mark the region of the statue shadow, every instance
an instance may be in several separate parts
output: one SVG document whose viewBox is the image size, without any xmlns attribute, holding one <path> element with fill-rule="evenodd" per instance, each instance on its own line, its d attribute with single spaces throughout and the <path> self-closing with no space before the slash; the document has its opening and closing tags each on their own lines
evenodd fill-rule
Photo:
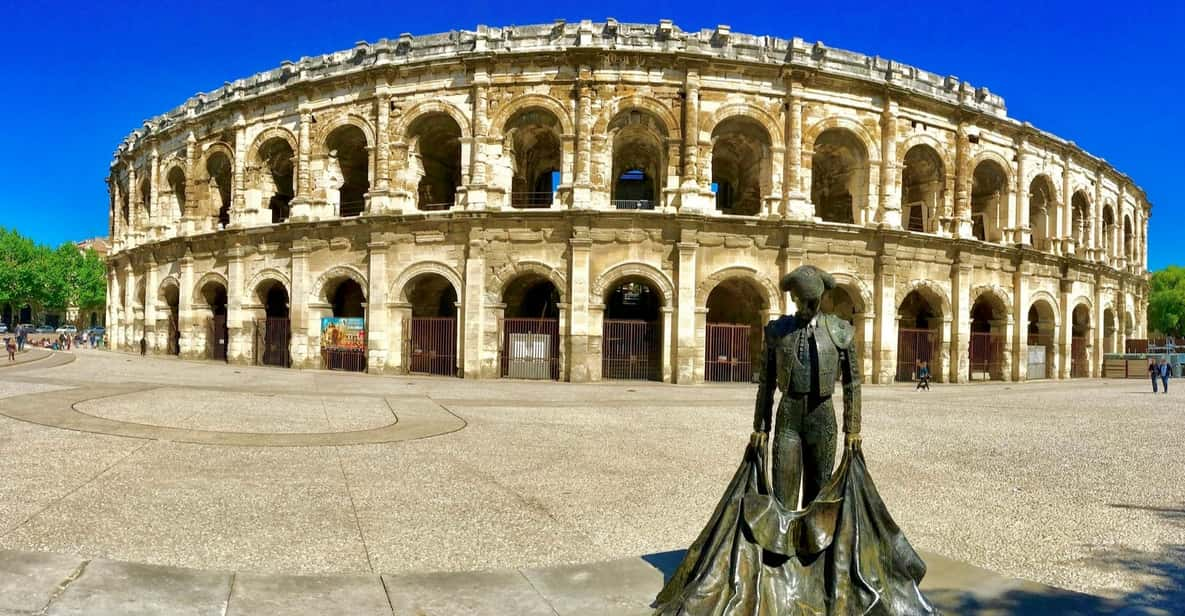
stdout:
<svg viewBox="0 0 1185 616">
<path fill-rule="evenodd" d="M 663 574 L 663 581 L 664 585 L 669 581 L 682 561 L 688 550 L 673 550 L 671 551 L 650 554 L 642 556 L 642 560 L 648 563 Z"/>
</svg>

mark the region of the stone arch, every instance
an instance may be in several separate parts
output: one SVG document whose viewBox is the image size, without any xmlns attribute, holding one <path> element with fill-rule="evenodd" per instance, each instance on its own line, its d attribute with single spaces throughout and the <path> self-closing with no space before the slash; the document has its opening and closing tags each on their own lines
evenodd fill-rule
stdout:
<svg viewBox="0 0 1185 616">
<path fill-rule="evenodd" d="M 397 139 L 406 141 L 408 129 L 421 117 L 434 113 L 442 113 L 452 118 L 457 124 L 460 129 L 462 138 L 467 139 L 471 137 L 471 119 L 460 108 L 444 100 L 426 100 L 415 103 L 401 112 L 391 123 L 390 134 Z"/>
<path fill-rule="evenodd" d="M 592 131 L 592 135 L 602 135 L 606 133 L 609 125 L 619 115 L 632 109 L 637 109 L 651 113 L 664 125 L 668 139 L 676 137 L 680 129 L 679 123 L 676 117 L 669 107 L 661 101 L 653 97 L 639 94 L 614 98 L 609 103 L 605 104 L 595 123 Z"/>
<path fill-rule="evenodd" d="M 490 121 L 491 134 L 492 138 L 500 139 L 504 136 L 506 124 L 519 112 L 535 107 L 543 109 L 553 114 L 560 124 L 562 133 L 566 135 L 574 134 L 573 124 L 568 110 L 562 102 L 552 97 L 540 94 L 526 94 L 512 99 L 499 107 Z"/>
<path fill-rule="evenodd" d="M 229 287 L 227 279 L 223 274 L 211 271 L 204 274 L 198 279 L 192 291 L 192 298 L 202 298 L 202 289 L 209 283 L 214 282 L 219 284 L 229 291 Z"/>
<path fill-rule="evenodd" d="M 321 123 L 317 132 L 317 136 L 313 141 L 313 147 L 315 155 L 324 155 L 328 153 L 326 143 L 329 138 L 337 129 L 347 126 L 354 126 L 362 132 L 366 140 L 367 147 L 372 148 L 376 145 L 375 132 L 367 119 L 354 113 L 345 113 L 343 114 L 336 114 Z"/>
<path fill-rule="evenodd" d="M 534 274 L 552 283 L 560 295 L 560 302 L 566 301 L 567 293 L 567 287 L 566 278 L 562 272 L 540 261 L 512 261 L 501 268 L 493 274 L 487 286 L 486 293 L 487 301 L 494 304 L 501 303 L 508 286 L 521 276 L 528 274 Z"/>
<path fill-rule="evenodd" d="M 233 165 L 235 158 L 233 149 L 228 143 L 221 141 L 206 144 L 202 151 L 202 158 L 200 168 L 204 170 L 207 166 L 211 158 L 216 154 L 220 153 L 224 154 Z"/>
<path fill-rule="evenodd" d="M 179 292 L 180 288 L 180 282 L 175 276 L 170 275 L 162 279 L 156 291 L 158 301 L 163 298 L 167 288 L 176 288 Z"/>
<path fill-rule="evenodd" d="M 942 163 L 943 179 L 955 178 L 955 170 L 953 166 L 952 157 L 948 152 L 946 144 L 933 135 L 926 133 L 912 133 L 897 144 L 895 156 L 899 164 L 904 162 L 906 154 L 916 146 L 927 146 L 931 148 Z"/>
<path fill-rule="evenodd" d="M 832 129 L 841 129 L 849 131 L 862 143 L 866 152 L 867 160 L 871 163 L 879 163 L 880 159 L 878 140 L 859 122 L 850 118 L 830 117 L 817 122 L 804 132 L 803 141 L 804 147 L 813 148 L 813 144 L 823 132 Z"/>
<path fill-rule="evenodd" d="M 850 297 L 858 302 L 856 310 L 861 313 L 868 314 L 875 313 L 875 304 L 871 290 L 865 282 L 859 277 L 855 275 L 843 272 L 831 272 L 832 277 L 835 279 L 837 288 L 842 288 L 849 293 Z"/>
<path fill-rule="evenodd" d="M 411 265 L 404 269 L 393 281 L 389 289 L 388 297 L 393 298 L 400 302 L 408 302 L 406 291 L 408 284 L 417 277 L 426 274 L 436 274 L 447 280 L 453 287 L 459 302 L 463 302 L 463 291 L 464 285 L 463 280 L 456 270 L 444 263 L 435 261 L 423 261 Z"/>
<path fill-rule="evenodd" d="M 673 307 L 674 295 L 674 286 L 669 278 L 661 270 L 647 263 L 635 262 L 624 262 L 608 268 L 599 275 L 591 288 L 591 295 L 595 298 L 597 303 L 603 303 L 610 284 L 620 279 L 633 276 L 642 278 L 652 283 L 663 296 L 663 307 Z"/>
<path fill-rule="evenodd" d="M 274 138 L 278 138 L 287 142 L 292 149 L 293 153 L 297 153 L 300 151 L 297 139 L 293 133 L 285 127 L 279 126 L 274 126 L 264 130 L 254 139 L 247 152 L 246 161 L 255 161 L 258 157 L 260 148 L 268 141 Z"/>
<path fill-rule="evenodd" d="M 311 299 L 315 302 L 329 303 L 330 299 L 326 296 L 327 285 L 336 279 L 347 278 L 357 283 L 362 289 L 364 294 L 369 291 L 368 283 L 365 275 L 355 267 L 348 265 L 337 265 L 329 268 L 318 277 L 312 288 L 314 295 Z"/>
<path fill-rule="evenodd" d="M 1029 309 L 1039 302 L 1046 302 L 1052 310 L 1054 327 L 1061 325 L 1060 318 L 1061 313 L 1059 303 L 1053 294 L 1044 290 L 1037 290 L 1032 293 L 1029 298 Z"/>
<path fill-rule="evenodd" d="M 937 300 L 939 309 L 941 313 L 940 317 L 944 320 L 952 319 L 952 305 L 949 295 L 944 287 L 938 283 L 927 279 L 911 280 L 907 285 L 898 288 L 895 298 L 895 306 L 900 307 L 910 293 L 916 291 L 926 299 Z"/>
<path fill-rule="evenodd" d="M 247 293 L 254 293 L 264 281 L 273 281 L 281 285 L 286 289 L 291 289 L 290 279 L 287 274 L 275 268 L 266 268 L 259 271 L 251 278 L 246 287 Z"/>
<path fill-rule="evenodd" d="M 1008 290 L 1001 286 L 993 283 L 977 285 L 972 287 L 969 294 L 969 307 L 974 307 L 980 300 L 985 298 L 993 304 L 993 308 L 999 309 L 1004 317 L 1011 320 L 1011 310 L 1012 302 Z"/>
<path fill-rule="evenodd" d="M 714 112 L 707 123 L 701 127 L 701 133 L 711 135 L 721 123 L 734 118 L 747 118 L 759 124 L 765 131 L 772 147 L 783 147 L 782 132 L 776 119 L 766 111 L 757 106 L 750 103 L 737 102 L 723 105 Z"/>
<path fill-rule="evenodd" d="M 977 166 L 986 161 L 991 161 L 998 165 L 1003 173 L 1005 190 L 1010 190 L 1013 185 L 1013 171 L 1011 163 L 1004 156 L 997 152 L 990 150 L 983 150 L 974 156 L 971 161 L 969 167 L 973 171 Z"/>
<path fill-rule="evenodd" d="M 700 281 L 696 289 L 696 307 L 701 308 L 706 307 L 708 298 L 712 291 L 721 283 L 730 278 L 740 278 L 752 283 L 763 292 L 767 308 L 772 314 L 781 310 L 781 293 L 769 277 L 761 276 L 756 268 L 743 265 L 735 265 L 720 269 Z"/>
</svg>

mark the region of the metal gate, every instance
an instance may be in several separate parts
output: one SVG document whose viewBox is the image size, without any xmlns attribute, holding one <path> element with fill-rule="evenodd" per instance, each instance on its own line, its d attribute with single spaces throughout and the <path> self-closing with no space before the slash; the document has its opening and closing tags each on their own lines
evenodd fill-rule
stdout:
<svg viewBox="0 0 1185 616">
<path fill-rule="evenodd" d="M 227 317 L 224 315 L 211 317 L 208 321 L 206 345 L 209 359 L 227 361 L 227 356 L 228 340 L 229 334 L 227 324 Z"/>
<path fill-rule="evenodd" d="M 291 367 L 291 361 L 289 344 L 291 337 L 291 322 L 289 318 L 270 317 L 263 320 L 262 337 L 262 351 L 257 355 L 263 365 L 283 367 Z M 260 331 L 258 320 L 256 324 L 257 332 Z"/>
<path fill-rule="evenodd" d="M 603 323 L 602 352 L 602 379 L 641 380 L 661 380 L 660 325 L 654 322 L 631 320 L 612 320 L 606 319 Z"/>
<path fill-rule="evenodd" d="M 1026 374 L 1027 380 L 1044 379 L 1051 377 L 1050 371 L 1053 367 L 1049 365 L 1050 351 L 1053 347 L 1053 336 L 1049 334 L 1029 334 L 1027 339 L 1028 351 Z"/>
<path fill-rule="evenodd" d="M 1089 365 L 1087 355 L 1087 340 L 1085 336 L 1073 336 L 1071 339 L 1071 367 L 1070 376 L 1073 378 L 1084 378 L 1089 377 Z"/>
<path fill-rule="evenodd" d="M 507 318 L 502 321 L 502 345 L 500 349 L 501 376 L 511 378 L 560 380 L 560 366 L 559 323 L 558 319 L 536 318 Z"/>
<path fill-rule="evenodd" d="M 751 336 L 754 328 L 750 325 L 736 324 L 708 323 L 706 329 L 705 380 L 719 382 L 751 382 L 753 374 L 751 359 Z"/>
<path fill-rule="evenodd" d="M 918 362 L 924 361 L 930 364 L 931 377 L 938 373 L 937 367 L 933 365 L 933 359 L 937 354 L 935 349 L 937 338 L 934 331 L 929 329 L 899 328 L 897 352 L 897 362 L 896 381 L 910 382 L 915 379 Z"/>
<path fill-rule="evenodd" d="M 971 333 L 969 349 L 969 379 L 974 380 L 999 380 L 1003 378 L 1003 357 L 1004 337 L 998 334 L 986 333 Z"/>
<path fill-rule="evenodd" d="M 409 332 L 407 339 L 407 352 L 409 371 L 413 373 L 422 373 L 445 376 L 457 376 L 457 330 L 455 317 L 412 317 L 409 322 L 405 322 L 405 331 Z"/>
<path fill-rule="evenodd" d="M 326 347 L 321 350 L 324 369 L 357 372 L 366 372 L 366 349 L 338 347 Z"/>
</svg>

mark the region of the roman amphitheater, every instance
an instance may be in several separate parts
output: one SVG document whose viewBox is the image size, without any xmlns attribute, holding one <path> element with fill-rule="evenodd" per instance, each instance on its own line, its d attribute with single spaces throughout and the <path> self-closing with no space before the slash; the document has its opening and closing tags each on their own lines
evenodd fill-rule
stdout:
<svg viewBox="0 0 1185 616">
<path fill-rule="evenodd" d="M 834 272 L 839 284 L 826 298 L 827 308 L 854 322 L 866 381 L 908 380 L 923 359 L 942 382 L 1099 376 L 1102 356 L 1146 332 L 1148 200 L 1132 179 L 1069 141 L 1007 116 L 1002 97 L 952 77 L 815 43 L 731 32 L 728 26 L 688 33 L 667 21 L 645 26 L 607 20 L 467 30 L 366 43 L 338 53 L 301 59 L 196 96 L 132 132 L 118 148 L 109 173 L 111 238 L 108 315 L 113 347 L 240 363 L 488 378 L 641 379 L 683 383 L 751 380 L 763 322 L 794 307 L 776 286 L 779 276 L 806 262 Z"/>
</svg>

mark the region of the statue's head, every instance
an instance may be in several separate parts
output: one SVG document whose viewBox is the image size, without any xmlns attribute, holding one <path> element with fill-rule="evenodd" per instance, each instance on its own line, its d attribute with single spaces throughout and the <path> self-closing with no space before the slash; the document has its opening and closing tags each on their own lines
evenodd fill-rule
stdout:
<svg viewBox="0 0 1185 616">
<path fill-rule="evenodd" d="M 780 284 L 781 290 L 790 292 L 797 309 L 796 316 L 800 319 L 806 321 L 812 319 L 818 314 L 822 297 L 825 291 L 835 287 L 835 280 L 830 274 L 814 266 L 808 265 L 802 265 L 781 279 Z"/>
</svg>

